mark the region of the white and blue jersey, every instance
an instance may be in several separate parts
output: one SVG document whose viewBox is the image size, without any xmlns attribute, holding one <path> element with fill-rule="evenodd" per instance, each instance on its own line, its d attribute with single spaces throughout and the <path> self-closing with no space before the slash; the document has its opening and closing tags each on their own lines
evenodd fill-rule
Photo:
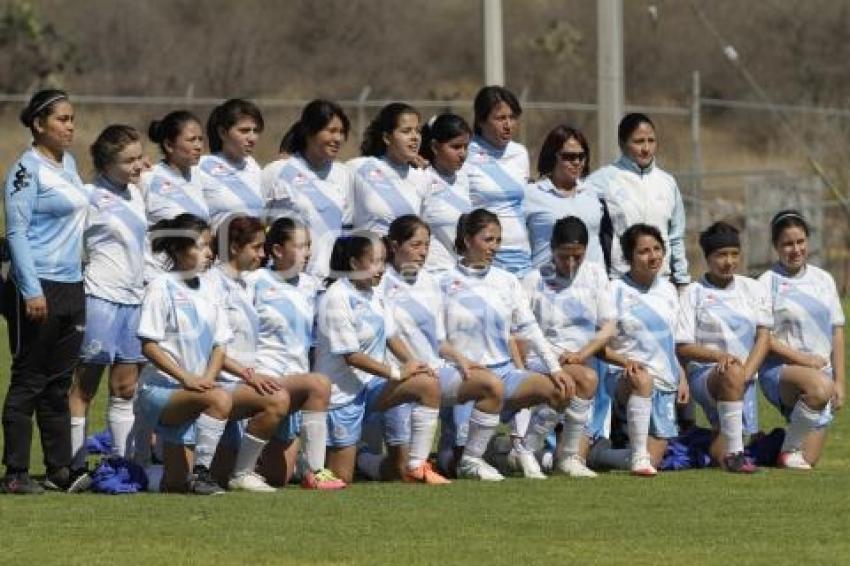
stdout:
<svg viewBox="0 0 850 566">
<path fill-rule="evenodd" d="M 147 220 L 149 225 L 153 225 L 160 221 L 173 219 L 181 214 L 190 214 L 209 222 L 209 211 L 197 178 L 197 167 L 191 167 L 189 179 L 163 161 L 159 161 L 150 171 L 143 172 L 140 184 L 144 197 Z"/>
<path fill-rule="evenodd" d="M 198 181 L 201 186 L 204 199 L 209 209 L 212 228 L 216 230 L 227 216 L 234 214 L 242 214 L 259 218 L 264 215 L 265 203 L 262 192 L 261 183 L 262 171 L 253 157 L 247 156 L 238 164 L 232 163 L 220 154 L 202 156 L 198 165 Z"/>
<path fill-rule="evenodd" d="M 409 281 L 397 272 L 393 266 L 388 264 L 382 282 L 385 309 L 394 322 L 398 337 L 404 341 L 414 358 L 433 368 L 441 367 L 443 363 L 439 355 L 439 346 L 446 338 L 440 284 L 435 276 L 424 270 L 419 270 L 414 281 Z"/>
<path fill-rule="evenodd" d="M 523 285 L 530 302 L 532 311 L 540 326 L 543 333 L 556 355 L 560 355 L 565 352 L 576 353 L 589 343 L 605 323 L 617 319 L 610 292 L 608 279 L 603 265 L 584 261 L 571 281 L 560 276 L 551 268 L 534 270 L 523 280 Z"/>
<path fill-rule="evenodd" d="M 425 268 L 433 273 L 444 273 L 453 268 L 458 259 L 455 250 L 455 244 L 458 220 L 461 214 L 470 212 L 472 208 L 469 192 L 469 181 L 465 171 L 461 169 L 451 177 L 444 176 L 432 166 L 427 169 L 431 177 L 430 187 L 422 207 L 421 218 L 429 225 L 431 232 L 430 248 Z"/>
<path fill-rule="evenodd" d="M 441 278 L 441 288 L 444 299 L 443 304 L 447 341 L 468 358 L 489 368 L 501 367 L 511 362 L 510 337 L 515 334 L 529 341 L 532 348 L 544 362 L 547 369 L 552 373 L 561 369 L 558 360 L 547 343 L 530 309 L 528 300 L 516 276 L 494 265 L 486 269 L 471 269 L 459 263 Z"/>
<path fill-rule="evenodd" d="M 321 281 L 315 277 L 305 273 L 298 274 L 297 280 L 285 280 L 275 271 L 268 269 L 260 269 L 251 274 L 250 280 L 255 308 L 259 316 L 260 326 L 257 359 L 258 371 L 267 375 L 281 376 L 310 372 L 309 351 L 315 344 L 315 311 L 318 294 L 321 288 Z"/>
<path fill-rule="evenodd" d="M 202 376 L 206 370 L 213 349 L 217 346 L 225 346 L 233 337 L 221 301 L 209 300 L 214 294 L 209 281 L 201 277 L 197 289 L 192 289 L 174 273 L 166 273 L 149 283 L 142 305 L 142 311 L 138 334 L 140 338 L 156 342 L 180 367 L 196 376 Z M 140 381 L 152 386 L 178 388 L 179 384 L 174 378 L 158 369 L 152 364 L 147 364 L 142 371 Z"/>
<path fill-rule="evenodd" d="M 664 392 L 672 392 L 677 391 L 679 379 L 679 366 L 676 355 L 674 333 L 679 311 L 679 302 L 677 292 L 673 285 L 659 276 L 648 289 L 641 287 L 627 275 L 611 282 L 611 290 L 617 317 L 617 328 L 616 333 L 610 344 L 613 349 L 626 358 L 641 363 L 653 379 L 654 390 Z"/>
<path fill-rule="evenodd" d="M 365 371 L 351 367 L 345 362 L 345 356 L 352 353 L 361 352 L 381 363 L 386 362 L 387 340 L 396 334 L 392 318 L 385 312 L 380 287 L 360 291 L 345 277 L 332 284 L 319 301 L 317 330 L 316 371 L 328 376 L 332 382 L 330 408 L 335 409 L 353 402 L 370 382 L 381 379 Z"/>
<path fill-rule="evenodd" d="M 139 190 L 135 185 L 117 186 L 103 176 L 99 176 L 93 185 L 87 186 L 90 193 L 90 205 L 84 233 L 84 246 L 86 261 L 84 272 L 85 291 L 87 295 L 97 297 L 117 304 L 140 305 L 144 294 L 144 257 L 146 248 L 147 226 L 144 201 Z"/>
<path fill-rule="evenodd" d="M 44 296 L 39 279 L 67 283 L 82 282 L 82 247 L 84 226 L 89 204 L 89 195 L 77 172 L 75 161 L 68 152 L 64 152 L 61 165 L 51 161 L 32 148 L 23 153 L 7 175 L 5 190 L 6 233 L 12 257 L 12 276 L 22 296 L 26 299 Z"/>
<path fill-rule="evenodd" d="M 415 168 L 408 164 L 401 165 L 395 164 L 385 157 L 362 157 L 351 160 L 347 164 L 354 178 L 354 195 L 353 228 L 375 232 L 381 236 L 385 236 L 393 220 L 404 215 L 420 215 L 423 203 L 430 185 L 430 175 L 424 170 Z"/>
<path fill-rule="evenodd" d="M 685 246 L 685 211 L 681 194 L 674 177 L 664 171 L 654 162 L 643 170 L 631 159 L 621 156 L 616 162 L 601 168 L 587 177 L 585 185 L 596 191 L 597 195 L 606 202 L 614 233 L 611 254 L 611 276 L 621 277 L 630 270 L 620 247 L 619 237 L 633 224 L 644 223 L 655 226 L 660 230 L 666 249 L 661 276 L 671 275 L 675 284 L 685 284 L 690 282 Z"/>
<path fill-rule="evenodd" d="M 463 168 L 468 176 L 471 203 L 473 208 L 485 208 L 499 217 L 502 230 L 502 241 L 500 250 L 496 254 L 495 265 L 507 270 L 521 278 L 528 272 L 531 266 L 531 253 L 525 221 L 523 206 L 526 185 L 530 175 L 529 157 L 526 148 L 520 144 L 512 141 L 504 148 L 498 148 L 490 144 L 479 136 L 474 136 L 469 146 L 468 157 Z"/>
<path fill-rule="evenodd" d="M 538 268 L 552 261 L 550 241 L 554 225 L 557 220 L 569 216 L 575 216 L 583 221 L 588 230 L 588 242 L 584 261 L 604 266 L 604 256 L 600 240 L 600 233 L 603 214 L 603 205 L 595 191 L 580 184 L 572 195 L 567 196 L 558 191 L 549 178 L 543 178 L 535 183 L 527 185 L 524 204 L 525 216 L 531 247 L 531 267 Z"/>
<path fill-rule="evenodd" d="M 758 278 L 769 294 L 774 323 L 773 335 L 788 346 L 797 351 L 822 357 L 828 361 L 831 369 L 831 358 L 833 347 L 833 332 L 835 327 L 844 327 L 845 319 L 834 280 L 830 274 L 821 268 L 808 264 L 796 275 L 789 275 L 781 265 L 777 264 Z"/>
<path fill-rule="evenodd" d="M 255 368 L 260 325 L 258 314 L 253 306 L 252 288 L 242 273 L 234 277 L 229 273 L 225 265 L 218 263 L 201 276 L 209 283 L 208 289 L 210 293 L 209 300 L 213 302 L 220 302 L 224 310 L 233 338 L 226 346 L 226 355 L 246 368 Z M 219 380 L 232 382 L 241 380 L 241 378 L 223 370 Z"/>
<path fill-rule="evenodd" d="M 336 238 L 351 228 L 353 221 L 353 179 L 349 170 L 344 164 L 333 162 L 318 170 L 313 169 L 301 154 L 296 154 L 291 157 L 273 162 L 262 170 L 262 187 L 267 209 L 266 216 L 270 225 L 275 219 L 285 216 L 293 217 L 309 227 L 311 239 L 311 259 L 305 271 L 320 278 L 326 277 L 329 273 L 330 255 Z"/>
</svg>

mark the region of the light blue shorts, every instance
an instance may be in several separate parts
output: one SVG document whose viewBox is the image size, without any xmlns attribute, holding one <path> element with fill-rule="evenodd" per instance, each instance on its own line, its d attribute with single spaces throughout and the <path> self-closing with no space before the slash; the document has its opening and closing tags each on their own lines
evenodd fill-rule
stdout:
<svg viewBox="0 0 850 566">
<path fill-rule="evenodd" d="M 691 396 L 702 408 L 713 428 L 719 429 L 719 417 L 716 405 L 717 401 L 712 397 L 708 389 L 708 377 L 718 364 L 710 363 L 708 364 L 690 364 L 688 374 L 688 379 Z M 747 384 L 744 395 L 743 416 L 743 434 L 753 434 L 758 432 L 758 419 L 757 390 L 755 386 L 755 380 L 751 380 Z"/>
<path fill-rule="evenodd" d="M 586 424 L 584 428 L 584 434 L 592 440 L 609 435 L 610 423 L 611 402 L 605 387 L 601 386 L 597 386 L 591 410 Z M 597 376 L 605 376 L 607 371 L 608 365 L 594 357 L 588 360 L 588 366 L 596 372 Z M 538 360 L 534 360 L 528 364 L 528 369 L 537 373 L 546 374 L 549 370 Z M 563 415 L 559 420 L 563 423 Z"/>
<path fill-rule="evenodd" d="M 649 434 L 655 438 L 668 439 L 678 436 L 678 428 L 676 420 L 676 391 L 660 391 L 654 388 L 651 397 L 652 403 Z M 619 379 L 623 377 L 623 371 L 620 367 L 610 366 L 605 378 L 605 387 L 610 398 L 614 400 L 612 404 L 619 417 L 626 423 L 626 406 L 616 403 L 616 392 Z"/>
<path fill-rule="evenodd" d="M 765 361 L 759 370 L 758 379 L 762 392 L 767 400 L 789 421 L 793 406 L 789 407 L 785 406 L 782 402 L 780 392 L 780 384 L 783 371 L 787 364 L 775 357 L 769 356 Z M 817 428 L 822 428 L 827 426 L 832 422 L 833 418 L 831 403 L 829 403 L 821 412 L 819 420 L 817 424 Z M 834 376 L 831 374 L 824 373 L 824 379 L 834 380 Z"/>
<path fill-rule="evenodd" d="M 143 363 L 147 361 L 141 351 L 141 342 L 137 335 L 141 311 L 141 305 L 127 305 L 115 303 L 89 295 L 86 298 L 86 325 L 80 355 L 81 361 L 86 364 L 101 365 L 110 365 L 116 363 Z"/>
<path fill-rule="evenodd" d="M 302 415 L 301 411 L 296 411 L 296 412 L 286 415 L 282 418 L 274 435 L 275 438 L 285 443 L 291 442 L 299 436 L 301 429 Z"/>
<path fill-rule="evenodd" d="M 410 418 L 412 407 L 410 403 L 400 405 L 381 412 L 376 409 L 377 402 L 387 384 L 386 380 L 378 378 L 373 380 L 363 388 L 356 398 L 350 403 L 334 409 L 330 409 L 328 413 L 328 446 L 335 447 L 342 447 L 353 446 L 360 440 L 365 419 L 369 419 L 372 423 L 379 422 L 383 428 L 385 441 L 388 445 L 394 446 L 408 444 L 410 439 Z"/>
<path fill-rule="evenodd" d="M 182 445 L 194 445 L 196 441 L 196 433 L 195 420 L 187 421 L 178 425 L 166 426 L 159 423 L 161 414 L 168 404 L 172 395 L 181 388 L 178 384 L 166 385 L 160 383 L 154 384 L 142 382 L 138 389 L 136 405 L 137 414 L 153 425 L 158 435 L 167 443 Z"/>
</svg>

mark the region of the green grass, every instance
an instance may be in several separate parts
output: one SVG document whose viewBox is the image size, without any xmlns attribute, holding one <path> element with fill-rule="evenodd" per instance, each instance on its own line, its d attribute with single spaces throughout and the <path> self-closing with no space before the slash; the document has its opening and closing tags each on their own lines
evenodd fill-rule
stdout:
<svg viewBox="0 0 850 566">
<path fill-rule="evenodd" d="M 770 470 L 753 477 L 734 476 L 714 470 L 665 473 L 649 481 L 614 472 L 587 482 L 558 477 L 541 482 L 512 479 L 497 485 L 463 481 L 441 488 L 395 484 L 357 484 L 341 492 L 320 493 L 291 488 L 270 496 L 234 493 L 214 498 L 153 495 L 117 496 L 48 494 L 40 497 L 0 496 L 0 564 L 53 563 L 74 564 L 355 564 L 364 563 L 495 564 L 540 563 L 609 564 L 749 563 L 850 563 L 850 541 L 845 532 L 850 501 L 850 457 L 846 448 L 850 427 L 843 415 L 834 424 L 821 465 L 812 474 Z M 781 423 L 766 402 L 761 402 L 763 429 Z M 0 388 L 5 391 L 8 378 L 8 356 L 4 345 L 0 355 Z M 91 415 L 103 422 L 103 386 L 100 402 Z M 40 449 L 35 442 L 33 462 L 40 460 Z"/>
</svg>

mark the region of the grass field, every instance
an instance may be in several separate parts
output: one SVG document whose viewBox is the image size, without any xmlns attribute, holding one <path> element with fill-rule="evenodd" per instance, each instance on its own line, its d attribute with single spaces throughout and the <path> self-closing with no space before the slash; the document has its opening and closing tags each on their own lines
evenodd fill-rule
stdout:
<svg viewBox="0 0 850 566">
<path fill-rule="evenodd" d="M 556 477 L 539 483 L 515 478 L 497 485 L 463 481 L 441 488 L 395 484 L 357 484 L 341 492 L 317 493 L 291 488 L 272 495 L 233 493 L 214 498 L 152 495 L 118 496 L 49 494 L 39 497 L 0 496 L 0 564 L 389 564 L 515 564 L 519 563 L 628 564 L 738 563 L 749 564 L 850 564 L 850 539 L 845 531 L 850 511 L 850 458 L 847 447 L 850 426 L 844 414 L 834 424 L 822 464 L 813 473 L 797 473 L 771 469 L 752 477 L 735 476 L 714 470 L 665 473 L 649 481 L 614 472 L 588 482 Z M 0 356 L 0 388 L 5 393 L 8 376 L 8 356 L 4 342 Z M 762 426 L 769 429 L 780 421 L 763 401 Z M 33 472 L 40 473 L 40 452 L 36 441 Z M 102 397 L 92 414 L 102 422 Z"/>
</svg>

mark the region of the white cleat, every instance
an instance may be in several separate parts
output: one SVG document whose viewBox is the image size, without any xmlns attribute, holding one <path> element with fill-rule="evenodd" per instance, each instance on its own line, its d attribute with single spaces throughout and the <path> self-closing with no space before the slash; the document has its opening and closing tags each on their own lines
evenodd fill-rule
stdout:
<svg viewBox="0 0 850 566">
<path fill-rule="evenodd" d="M 597 477 L 597 473 L 588 468 L 582 458 L 577 455 L 571 455 L 561 458 L 556 464 L 556 471 L 571 477 L 582 478 L 593 478 Z"/>
<path fill-rule="evenodd" d="M 276 489 L 268 485 L 263 477 L 258 474 L 252 472 L 248 472 L 231 478 L 228 483 L 228 489 L 233 490 L 263 493 L 271 493 L 276 491 Z"/>
<path fill-rule="evenodd" d="M 779 467 L 787 469 L 800 470 L 811 470 L 812 468 L 810 464 L 805 459 L 802 451 L 796 451 L 782 452 L 779 457 L 778 460 Z"/>
<path fill-rule="evenodd" d="M 546 479 L 533 452 L 520 450 L 512 449 L 508 455 L 507 459 L 509 468 L 516 471 L 521 471 L 524 477 L 530 479 Z"/>
<path fill-rule="evenodd" d="M 652 464 L 649 455 L 633 455 L 631 461 L 631 474 L 635 476 L 644 477 L 655 477 L 658 473 L 656 469 Z"/>
<path fill-rule="evenodd" d="M 463 456 L 457 466 L 457 477 L 467 479 L 477 479 L 483 481 L 500 481 L 504 480 L 504 476 L 497 470 L 482 459 L 467 456 Z"/>
</svg>

